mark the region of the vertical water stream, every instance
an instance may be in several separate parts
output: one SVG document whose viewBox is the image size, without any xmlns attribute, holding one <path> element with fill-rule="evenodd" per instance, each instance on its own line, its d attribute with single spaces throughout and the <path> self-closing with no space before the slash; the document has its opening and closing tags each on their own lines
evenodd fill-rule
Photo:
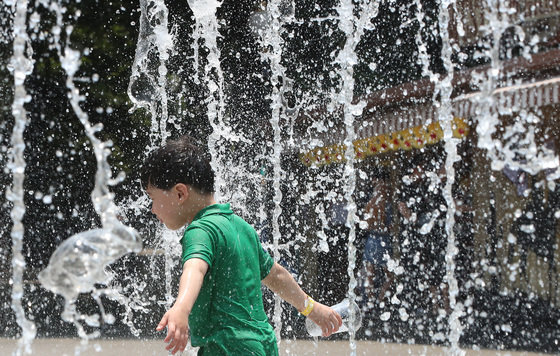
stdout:
<svg viewBox="0 0 560 356">
<path fill-rule="evenodd" d="M 354 197 L 356 186 L 356 171 L 354 164 L 356 155 L 353 142 L 356 138 L 354 123 L 354 117 L 360 114 L 365 106 L 364 102 L 353 103 L 354 95 L 354 65 L 358 62 L 356 48 L 365 30 L 371 28 L 371 21 L 377 14 L 377 2 L 360 2 L 355 12 L 352 0 L 342 0 L 337 8 L 339 28 L 346 36 L 345 44 L 335 60 L 340 67 L 340 74 L 342 82 L 340 91 L 334 94 L 335 103 L 343 108 L 344 127 L 346 135 L 344 141 L 346 149 L 344 153 L 345 161 L 343 177 L 344 187 L 344 199 L 346 203 L 347 217 L 346 226 L 349 230 L 348 235 L 348 267 L 347 272 L 349 276 L 348 296 L 351 301 L 356 299 L 355 289 L 358 284 L 354 272 L 356 264 L 356 248 L 354 243 L 356 238 L 356 224 L 357 218 L 356 213 L 357 209 Z M 351 355 L 356 355 L 355 330 L 349 328 Z M 354 310 L 350 309 L 350 319 L 349 324 L 353 326 L 355 317 Z"/>
<path fill-rule="evenodd" d="M 134 61 L 127 91 L 129 97 L 133 105 L 130 112 L 140 108 L 146 108 L 150 113 L 152 123 L 150 133 L 151 144 L 146 151 L 150 151 L 165 141 L 169 135 L 167 128 L 172 123 L 168 114 L 168 107 L 167 78 L 168 74 L 167 63 L 170 54 L 174 48 L 174 40 L 168 29 L 168 10 L 163 0 L 140 0 L 140 7 L 141 13 L 140 17 L 139 32 Z M 154 53 L 158 63 L 153 62 Z"/>
<path fill-rule="evenodd" d="M 457 249 L 454 230 L 456 209 L 453 194 L 453 186 L 455 182 L 455 170 L 454 163 L 461 159 L 457 154 L 457 139 L 453 138 L 453 117 L 451 99 L 453 89 L 452 82 L 453 77 L 452 48 L 448 30 L 449 20 L 449 8 L 455 4 L 451 1 L 444 1 L 440 4 L 438 24 L 442 43 L 442 57 L 445 73 L 440 77 L 428 68 L 430 63 L 426 50 L 426 46 L 421 39 L 421 33 L 424 28 L 424 17 L 421 3 L 416 0 L 417 12 L 416 18 L 419 23 L 419 28 L 416 40 L 420 62 L 422 66 L 422 74 L 428 77 L 434 85 L 433 102 L 439 102 L 436 113 L 436 117 L 443 131 L 444 147 L 446 153 L 445 164 L 445 170 L 446 180 L 441 190 L 446 203 L 445 234 L 447 238 L 445 257 L 446 269 L 445 280 L 448 285 L 449 301 L 451 312 L 448 319 L 449 331 L 447 337 L 451 345 L 451 353 L 458 355 L 464 354 L 459 347 L 459 340 L 462 330 L 462 326 L 459 319 L 463 313 L 463 305 L 457 302 L 457 297 L 460 292 L 455 274 L 455 257 L 457 253 Z"/>
<path fill-rule="evenodd" d="M 261 40 L 263 48 L 269 47 L 262 55 L 263 59 L 268 63 L 271 69 L 270 83 L 272 91 L 269 97 L 271 104 L 271 116 L 270 121 L 273 131 L 273 151 L 271 159 L 273 168 L 273 200 L 274 206 L 272 219 L 273 257 L 276 262 L 280 260 L 279 242 L 281 237 L 279 220 L 282 213 L 281 203 L 283 196 L 281 188 L 281 184 L 283 173 L 281 165 L 281 158 L 283 149 L 282 144 L 282 133 L 280 123 L 283 113 L 282 99 L 283 83 L 279 83 L 279 78 L 282 79 L 286 78 L 285 69 L 281 63 L 283 38 L 282 40 L 282 23 L 280 23 L 281 15 L 279 8 L 280 1 L 271 1 L 267 3 L 267 17 L 270 23 Z M 281 299 L 275 295 L 274 312 L 273 320 L 277 339 L 281 340 L 282 318 L 282 308 Z"/>
<path fill-rule="evenodd" d="M 447 244 L 445 256 L 446 268 L 445 280 L 448 284 L 449 300 L 449 305 L 452 311 L 448 318 L 449 330 L 447 338 L 451 346 L 451 354 L 456 355 L 465 355 L 464 351 L 459 348 L 459 341 L 463 327 L 459 319 L 463 314 L 463 304 L 456 302 L 459 294 L 459 289 L 455 273 L 455 258 L 457 251 L 454 228 L 456 207 L 453 195 L 453 186 L 455 182 L 455 172 L 454 163 L 461 159 L 457 154 L 457 140 L 453 138 L 453 117 L 451 103 L 451 97 L 453 89 L 452 81 L 453 77 L 452 49 L 448 30 L 449 18 L 449 9 L 455 1 L 441 1 L 439 12 L 439 21 L 440 36 L 442 40 L 442 54 L 445 76 L 435 83 L 434 97 L 439 94 L 440 98 L 440 105 L 437 112 L 438 119 L 443 131 L 444 145 L 446 154 L 445 167 L 446 180 L 442 192 L 447 206 L 445 224 L 445 230 L 447 238 Z"/>
<path fill-rule="evenodd" d="M 113 178 L 108 160 L 113 144 L 99 138 L 103 126 L 90 123 L 84 103 L 87 95 L 79 91 L 78 75 L 82 53 L 72 48 L 69 39 L 73 29 L 64 19 L 80 17 L 79 12 L 70 16 L 65 15 L 64 1 L 39 0 L 34 4 L 56 14 L 56 24 L 46 36 L 58 53 L 62 68 L 65 72 L 69 103 L 83 128 L 94 152 L 97 167 L 91 199 L 103 226 L 69 237 L 54 254 L 49 265 L 38 277 L 44 287 L 66 297 L 64 320 L 73 322 L 82 338 L 86 340 L 101 333 L 87 334 L 86 330 L 99 327 L 102 322 L 112 323 L 115 317 L 105 312 L 101 297 L 106 295 L 126 307 L 126 323 L 134 335 L 140 335 L 132 320 L 134 312 L 148 304 L 139 304 L 135 310 L 129 300 L 109 285 L 113 277 L 105 268 L 125 253 L 141 250 L 141 243 L 136 231 L 121 224 L 110 187 L 122 181 L 123 175 Z M 346 208 L 346 226 L 348 230 L 348 298 L 356 299 L 356 242 L 357 205 L 355 201 L 358 169 L 354 144 L 357 138 L 355 118 L 363 113 L 365 102 L 355 102 L 354 68 L 360 61 L 356 49 L 365 31 L 370 30 L 372 21 L 378 14 L 378 2 L 341 0 L 335 8 L 337 15 L 325 19 L 336 21 L 345 40 L 335 59 L 337 70 L 328 74 L 340 83 L 330 94 L 331 103 L 343 121 L 345 151 L 343 169 L 338 177 L 326 169 L 307 182 L 302 206 L 312 206 L 316 213 L 318 242 L 313 253 L 330 252 L 326 231 L 331 227 L 330 205 L 342 196 L 330 187 L 341 188 Z M 498 0 L 486 0 L 483 13 L 486 24 L 480 28 L 486 34 L 480 55 L 490 61 L 484 72 L 473 72 L 471 85 L 480 91 L 471 96 L 471 103 L 476 104 L 478 147 L 485 150 L 494 170 L 502 170 L 506 165 L 534 174 L 545 168 L 558 168 L 558 159 L 553 151 L 538 147 L 534 140 L 540 113 L 522 109 L 516 104 L 507 107 L 503 98 L 497 96 L 497 87 L 516 84 L 504 80 L 500 44 L 501 37 L 512 26 L 509 7 Z M 14 356 L 29 353 L 37 331 L 34 322 L 26 317 L 28 309 L 23 302 L 26 261 L 22 253 L 25 228 L 22 221 L 26 210 L 24 202 L 24 183 L 26 167 L 24 134 L 28 121 L 25 105 L 31 100 L 24 83 L 33 70 L 32 49 L 28 33 L 29 0 L 4 0 L 13 10 L 13 54 L 9 66 L 14 78 L 14 97 L 11 111 L 15 120 L 8 166 L 13 182 L 5 197 L 12 203 L 12 251 L 11 306 L 22 332 Z M 444 74 L 431 72 L 427 44 L 419 33 L 425 28 L 421 0 L 415 0 L 420 28 L 416 40 L 423 76 L 429 77 L 434 86 L 432 102 L 437 109 L 435 116 L 443 131 L 446 179 L 441 189 L 446 205 L 445 230 L 447 238 L 445 265 L 451 312 L 447 317 L 447 338 L 452 355 L 465 355 L 458 344 L 465 328 L 460 321 L 466 310 L 460 300 L 455 261 L 458 251 L 454 229 L 456 208 L 452 190 L 456 180 L 454 164 L 459 161 L 457 139 L 453 138 L 453 72 L 456 65 L 452 59 L 457 49 L 450 34 L 450 10 L 459 6 L 454 0 L 442 0 L 439 4 L 438 19 Z M 273 257 L 277 262 L 298 243 L 297 238 L 281 245 L 283 205 L 288 200 L 283 194 L 283 185 L 291 172 L 282 168 L 283 157 L 292 153 L 295 115 L 287 105 L 285 95 L 292 83 L 282 62 L 289 53 L 285 26 L 296 20 L 282 13 L 285 0 L 271 0 L 266 3 L 268 27 L 263 32 L 261 58 L 271 70 L 260 78 L 271 76 L 267 84 L 270 119 L 265 125 L 270 125 L 272 139 L 267 142 L 266 153 L 250 162 L 267 161 L 272 167 L 272 217 L 260 210 L 258 217 L 271 225 Z M 242 137 L 229 126 L 228 90 L 222 69 L 219 41 L 221 24 L 216 14 L 223 2 L 216 0 L 188 0 L 196 22 L 193 33 L 194 65 L 208 91 L 207 114 L 212 130 L 208 143 L 217 176 L 217 200 L 230 195 L 229 178 L 240 173 L 225 163 L 233 143 L 240 141 L 257 147 L 257 143 Z M 174 36 L 169 30 L 169 12 L 163 0 L 140 0 L 140 31 L 128 91 L 133 109 L 144 108 L 151 114 L 150 150 L 170 137 L 169 127 L 173 122 L 167 111 L 173 100 L 170 96 L 168 60 L 174 51 Z M 79 314 L 75 302 L 80 293 L 89 293 L 97 303 L 101 317 Z M 165 282 L 167 307 L 173 302 L 172 268 L 176 268 L 175 255 L 165 253 Z M 176 235 L 160 229 L 156 238 L 162 240 L 166 251 L 176 248 Z M 274 308 L 274 323 L 279 341 L 282 328 L 282 303 L 277 297 Z M 324 127 L 316 132 L 327 133 L 335 127 L 326 117 L 314 118 L 313 128 Z M 519 117 L 515 126 L 508 126 L 501 118 L 504 114 Z M 350 354 L 356 355 L 355 330 L 350 329 Z M 268 195 L 258 190 L 256 200 L 265 200 Z M 456 32 L 465 34 L 458 20 Z M 146 208 L 147 203 L 138 201 L 136 207 Z M 145 286 L 135 286 L 137 296 Z M 107 288 L 100 290 L 98 284 L 107 284 Z M 208 51 L 199 50 L 202 43 Z M 446 320 L 440 314 L 437 321 Z"/>
<path fill-rule="evenodd" d="M 168 28 L 168 22 L 169 11 L 163 0 L 140 0 L 140 18 L 139 31 L 132 71 L 129 81 L 127 93 L 133 105 L 130 112 L 142 107 L 148 110 L 151 118 L 150 139 L 150 144 L 144 152 L 147 153 L 164 143 L 170 135 L 168 128 L 173 122 L 168 114 L 169 95 L 168 90 L 168 70 L 167 65 L 170 55 L 174 50 L 174 38 Z M 172 272 L 176 266 L 175 257 L 170 251 L 175 251 L 174 245 L 178 239 L 176 235 L 164 227 L 158 227 L 156 234 L 156 240 L 164 252 L 165 304 L 168 309 L 173 304 L 172 282 L 173 284 Z M 146 197 L 142 196 L 136 202 L 130 201 L 128 205 L 146 207 L 147 201 L 141 200 Z"/>
<path fill-rule="evenodd" d="M 12 112 L 15 122 L 11 139 L 12 151 L 8 168 L 11 172 L 13 181 L 11 189 L 7 193 L 7 197 L 12 203 L 11 217 L 13 222 L 11 234 L 12 242 L 12 272 L 11 285 L 12 289 L 11 300 L 17 323 L 21 329 L 21 336 L 14 354 L 19 356 L 24 352 L 30 355 L 32 342 L 36 334 L 36 327 L 33 321 L 26 318 L 25 311 L 22 304 L 22 300 L 24 293 L 24 273 L 26 266 L 26 262 L 22 252 L 24 233 L 23 218 L 26 210 L 24 200 L 24 183 L 26 162 L 24 156 L 25 145 L 24 138 L 24 132 L 28 122 L 27 114 L 24 104 L 30 100 L 25 87 L 25 79 L 33 71 L 32 51 L 27 33 L 27 14 L 28 0 L 18 0 L 15 4 L 15 12 L 13 30 L 14 35 L 13 46 L 13 54 L 10 65 L 14 78 L 14 98 L 12 106 Z"/>
<path fill-rule="evenodd" d="M 195 54 L 199 56 L 198 43 L 200 38 L 204 40 L 206 47 L 208 51 L 206 59 L 207 63 L 204 67 L 204 74 L 203 78 L 209 92 L 209 97 L 207 107 L 207 112 L 208 120 L 212 128 L 212 132 L 208 140 L 209 151 L 212 157 L 212 165 L 216 173 L 216 198 L 218 201 L 225 195 L 227 190 L 225 182 L 225 167 L 220 161 L 222 152 L 220 140 L 224 138 L 232 139 L 236 138 L 231 129 L 224 122 L 224 112 L 225 100 L 223 87 L 224 83 L 224 78 L 220 60 L 220 50 L 218 46 L 217 40 L 219 36 L 219 26 L 216 14 L 217 9 L 221 6 L 221 2 L 214 0 L 189 0 L 188 3 L 193 13 L 195 20 L 195 28 L 193 32 Z M 197 56 L 195 61 L 195 65 L 199 64 L 201 59 Z"/>
<path fill-rule="evenodd" d="M 83 126 L 87 137 L 92 145 L 97 165 L 94 187 L 91 196 L 93 206 L 101 221 L 101 227 L 76 234 L 65 240 L 52 255 L 49 264 L 39 275 L 39 280 L 44 287 L 63 296 L 65 300 L 63 319 L 75 324 L 79 336 L 85 341 L 100 334 L 98 330 L 88 334 L 82 323 L 95 327 L 100 325 L 99 315 L 83 315 L 78 312 L 75 304 L 80 293 L 90 293 L 98 305 L 102 321 L 110 324 L 114 322 L 114 316 L 106 314 L 100 296 L 105 293 L 114 297 L 119 293 L 111 289 L 109 283 L 113 276 L 106 271 L 107 266 L 123 255 L 132 252 L 139 252 L 143 244 L 135 230 L 122 224 L 118 217 L 118 209 L 113 200 L 114 195 L 108 187 L 121 183 L 125 176 L 123 172 L 113 179 L 111 167 L 108 162 L 108 158 L 111 153 L 112 141 L 101 141 L 96 135 L 102 130 L 102 124 L 91 125 L 88 115 L 79 105 L 85 98 L 74 83 L 74 77 L 80 66 L 81 53 L 71 48 L 69 39 L 73 29 L 72 25 L 65 26 L 62 22 L 62 16 L 66 10 L 62 4 L 53 2 L 50 7 L 55 13 L 58 24 L 53 28 L 54 38 L 54 46 L 58 53 L 61 65 L 66 74 L 66 86 L 68 90 L 68 96 L 72 109 Z M 107 284 L 106 290 L 98 288 L 96 284 Z M 64 28 L 66 36 L 64 43 L 60 35 Z M 78 10 L 74 15 L 81 16 Z M 79 353 L 78 347 L 75 353 Z"/>
</svg>

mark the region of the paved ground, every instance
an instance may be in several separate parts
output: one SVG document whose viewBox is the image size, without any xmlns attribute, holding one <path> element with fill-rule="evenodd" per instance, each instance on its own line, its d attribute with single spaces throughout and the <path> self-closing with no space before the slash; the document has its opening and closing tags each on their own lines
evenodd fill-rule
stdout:
<svg viewBox="0 0 560 356">
<path fill-rule="evenodd" d="M 79 355 L 86 356 L 95 356 L 162 355 L 167 355 L 162 341 L 158 340 L 91 340 L 88 345 L 80 346 L 80 341 L 76 339 L 36 339 L 32 346 L 32 355 L 47 356 L 75 356 L 77 347 L 83 348 Z M 320 341 L 316 343 L 312 341 L 289 341 L 281 341 L 280 350 L 280 356 L 296 356 L 351 355 L 350 347 L 348 341 Z M 449 349 L 438 347 L 418 345 L 383 344 L 379 343 L 363 341 L 357 343 L 357 350 L 356 355 L 434 355 L 455 355 Z M 466 356 L 529 356 L 546 355 L 538 353 L 503 351 L 487 350 L 463 350 Z M 0 339 L 0 355 L 7 356 L 12 355 L 18 342 L 12 339 Z M 183 356 L 197 355 L 194 351 L 191 349 L 183 353 Z"/>
</svg>

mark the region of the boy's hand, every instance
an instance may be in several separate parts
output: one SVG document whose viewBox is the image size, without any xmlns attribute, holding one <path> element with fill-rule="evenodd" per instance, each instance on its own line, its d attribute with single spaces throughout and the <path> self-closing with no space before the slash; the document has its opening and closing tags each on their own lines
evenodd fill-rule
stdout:
<svg viewBox="0 0 560 356">
<path fill-rule="evenodd" d="M 178 296 L 172 308 L 166 312 L 156 329 L 158 331 L 162 331 L 167 325 L 168 329 L 167 335 L 164 341 L 169 343 L 165 348 L 173 354 L 185 350 L 188 340 L 188 333 L 189 331 L 188 318 L 202 285 L 204 277 L 208 269 L 208 264 L 204 260 L 197 258 L 191 258 L 184 263 L 183 268 L 183 272 L 180 279 Z"/>
<path fill-rule="evenodd" d="M 188 334 L 189 330 L 188 323 L 188 313 L 177 306 L 174 306 L 166 312 L 155 330 L 162 331 L 167 325 L 168 330 L 167 335 L 163 342 L 169 343 L 165 348 L 173 354 L 174 354 L 185 349 L 187 345 L 189 335 Z"/>
<path fill-rule="evenodd" d="M 339 329 L 342 324 L 342 320 L 339 314 L 331 308 L 321 303 L 315 302 L 312 312 L 308 316 L 312 321 L 319 325 L 323 333 L 322 336 L 324 337 L 328 337 Z"/>
</svg>

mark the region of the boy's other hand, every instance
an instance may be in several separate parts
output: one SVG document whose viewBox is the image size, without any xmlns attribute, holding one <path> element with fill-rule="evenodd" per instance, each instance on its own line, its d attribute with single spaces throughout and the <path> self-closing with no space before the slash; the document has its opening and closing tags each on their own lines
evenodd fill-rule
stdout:
<svg viewBox="0 0 560 356">
<path fill-rule="evenodd" d="M 189 335 L 188 334 L 189 330 L 188 323 L 188 313 L 183 310 L 180 307 L 174 306 L 166 312 L 156 328 L 157 331 L 162 331 L 167 325 L 167 335 L 163 342 L 169 343 L 165 348 L 173 354 L 184 351 L 187 345 Z"/>
<path fill-rule="evenodd" d="M 315 305 L 312 311 L 307 318 L 309 318 L 318 325 L 319 325 L 323 333 L 322 336 L 324 337 L 328 337 L 339 329 L 342 324 L 342 320 L 339 314 L 331 308 L 321 303 L 315 302 Z"/>
</svg>

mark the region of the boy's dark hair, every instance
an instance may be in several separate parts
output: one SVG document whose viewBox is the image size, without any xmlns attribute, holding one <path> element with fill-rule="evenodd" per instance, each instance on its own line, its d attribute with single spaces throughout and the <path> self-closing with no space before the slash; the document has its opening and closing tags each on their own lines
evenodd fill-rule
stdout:
<svg viewBox="0 0 560 356">
<path fill-rule="evenodd" d="M 190 185 L 202 194 L 214 193 L 215 174 L 211 167 L 207 152 L 201 150 L 198 146 L 194 144 L 195 140 L 188 136 L 183 136 L 173 140 L 168 140 L 164 145 L 149 153 L 148 157 L 144 161 L 140 174 L 141 183 L 145 190 L 150 185 L 159 189 L 167 190 L 179 183 Z"/>
</svg>

